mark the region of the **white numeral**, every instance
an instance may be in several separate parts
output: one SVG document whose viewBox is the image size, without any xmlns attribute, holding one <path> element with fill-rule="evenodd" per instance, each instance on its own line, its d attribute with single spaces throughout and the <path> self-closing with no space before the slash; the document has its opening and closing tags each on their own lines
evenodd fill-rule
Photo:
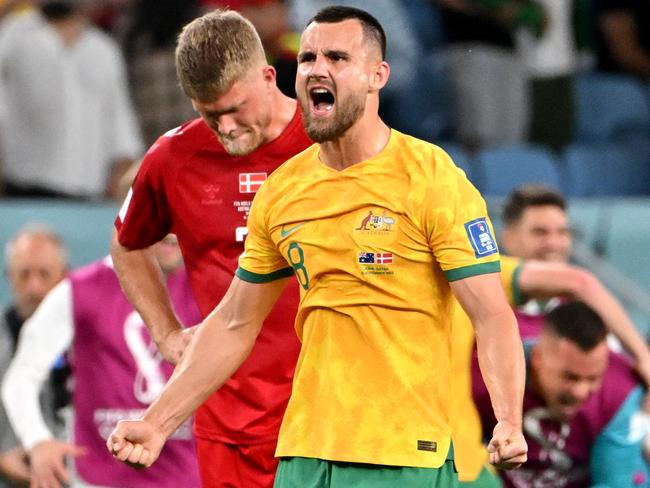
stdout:
<svg viewBox="0 0 650 488">
<path fill-rule="evenodd" d="M 248 231 L 247 227 L 237 227 L 236 230 L 236 242 L 243 242 L 248 233 Z"/>
<path fill-rule="evenodd" d="M 134 311 L 126 319 L 124 325 L 124 336 L 127 345 L 135 361 L 138 370 L 134 381 L 133 390 L 136 399 L 145 404 L 149 404 L 155 400 L 159 395 L 165 383 L 165 378 L 160 366 L 161 361 L 163 360 L 162 356 L 158 351 L 152 340 L 145 341 L 145 333 L 148 338 L 146 327 L 138 313 Z"/>
</svg>

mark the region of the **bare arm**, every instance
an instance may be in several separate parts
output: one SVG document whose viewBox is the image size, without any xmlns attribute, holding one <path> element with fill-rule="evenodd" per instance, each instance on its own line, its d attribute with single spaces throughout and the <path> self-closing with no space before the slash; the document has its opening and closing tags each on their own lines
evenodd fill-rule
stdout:
<svg viewBox="0 0 650 488">
<path fill-rule="evenodd" d="M 0 472 L 3 476 L 16 484 L 16 486 L 29 486 L 30 477 L 28 457 L 26 451 L 21 447 L 16 447 L 11 450 L 0 452 Z"/>
<path fill-rule="evenodd" d="M 175 364 L 179 361 L 190 338 L 189 334 L 183 332 L 183 327 L 173 308 L 161 269 L 150 249 L 132 250 L 121 245 L 118 240 L 116 232 L 113 232 L 111 251 L 114 267 L 124 293 L 142 318 L 159 350 L 166 359 Z"/>
<path fill-rule="evenodd" d="M 522 346 L 515 317 L 506 299 L 498 274 L 486 274 L 451 282 L 451 288 L 473 324 L 477 342 L 479 363 L 484 381 L 488 389 L 497 424 L 488 447 L 491 462 L 505 468 L 517 467 L 526 460 L 527 446 L 522 433 L 522 415 L 525 378 L 525 366 Z"/>
<path fill-rule="evenodd" d="M 122 157 L 113 162 L 110 168 L 105 187 L 105 197 L 114 200 L 123 200 L 123 195 L 121 198 L 120 184 L 126 173 L 134 166 L 134 161 L 132 158 Z"/>
<path fill-rule="evenodd" d="M 620 65 L 624 67 L 630 73 L 645 79 L 650 78 L 650 54 L 644 51 L 639 41 L 638 32 L 639 25 L 637 26 L 632 15 L 624 10 L 603 14 L 599 20 L 599 24 L 612 55 Z"/>
<path fill-rule="evenodd" d="M 107 446 L 119 460 L 150 466 L 157 458 L 166 440 L 192 413 L 203 401 L 226 381 L 243 362 L 250 352 L 265 319 L 289 280 L 284 279 L 262 284 L 248 283 L 235 277 L 222 301 L 199 326 L 187 351 L 159 397 L 149 408 L 142 420 L 120 422 L 107 441 Z"/>
<path fill-rule="evenodd" d="M 581 268 L 561 263 L 527 261 L 523 265 L 519 275 L 518 286 L 525 295 L 535 297 L 565 296 L 582 301 L 599 314 L 609 331 L 618 337 L 622 344 L 636 359 L 638 372 L 642 375 L 646 385 L 650 387 L 650 350 L 645 341 L 627 315 L 621 305 L 593 274 Z"/>
</svg>

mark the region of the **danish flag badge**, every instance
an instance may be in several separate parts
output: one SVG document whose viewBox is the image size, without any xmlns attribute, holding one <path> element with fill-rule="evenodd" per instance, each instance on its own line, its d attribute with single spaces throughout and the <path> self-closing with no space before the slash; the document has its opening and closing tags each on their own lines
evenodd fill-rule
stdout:
<svg viewBox="0 0 650 488">
<path fill-rule="evenodd" d="M 261 173 L 239 173 L 239 193 L 256 193 L 267 178 L 267 172 Z"/>
<path fill-rule="evenodd" d="M 391 253 L 376 253 L 375 258 L 375 262 L 378 264 L 392 264 L 393 262 L 393 254 Z"/>
</svg>

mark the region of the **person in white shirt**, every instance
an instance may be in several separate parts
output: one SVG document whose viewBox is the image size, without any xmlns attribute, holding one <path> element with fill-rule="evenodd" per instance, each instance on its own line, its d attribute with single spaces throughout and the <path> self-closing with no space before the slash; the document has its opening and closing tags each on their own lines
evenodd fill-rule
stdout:
<svg viewBox="0 0 650 488">
<path fill-rule="evenodd" d="M 80 0 L 39 0 L 37 9 L 8 15 L 0 25 L 0 154 L 5 196 L 64 196 L 78 198 L 98 198 L 112 195 L 119 177 L 141 153 L 142 147 L 140 133 L 128 94 L 123 60 L 117 44 L 98 29 L 88 25 Z"/>
</svg>

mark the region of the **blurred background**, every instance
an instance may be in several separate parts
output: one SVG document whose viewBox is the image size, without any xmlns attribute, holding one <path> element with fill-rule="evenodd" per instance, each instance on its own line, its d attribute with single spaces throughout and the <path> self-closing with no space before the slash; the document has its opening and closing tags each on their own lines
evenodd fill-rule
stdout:
<svg viewBox="0 0 650 488">
<path fill-rule="evenodd" d="M 196 115 L 176 84 L 173 54 L 176 36 L 185 22 L 210 9 L 227 5 L 252 19 L 260 33 L 283 90 L 292 95 L 299 33 L 318 8 L 335 3 L 361 7 L 373 13 L 387 30 L 391 79 L 382 96 L 382 116 L 392 127 L 442 146 L 486 197 L 498 230 L 502 201 L 517 185 L 542 182 L 562 191 L 567 198 L 574 243 L 572 260 L 594 271 L 623 302 L 646 338 L 650 333 L 650 31 L 650 4 L 640 0 L 371 0 L 329 2 L 318 0 L 98 0 L 30 1 L 0 0 L 0 246 L 25 223 L 46 223 L 60 233 L 69 248 L 70 265 L 77 266 L 107 254 L 115 212 L 116 183 L 122 174 L 162 134 Z M 0 306 L 12 300 L 4 279 L 0 283 Z"/>
</svg>

